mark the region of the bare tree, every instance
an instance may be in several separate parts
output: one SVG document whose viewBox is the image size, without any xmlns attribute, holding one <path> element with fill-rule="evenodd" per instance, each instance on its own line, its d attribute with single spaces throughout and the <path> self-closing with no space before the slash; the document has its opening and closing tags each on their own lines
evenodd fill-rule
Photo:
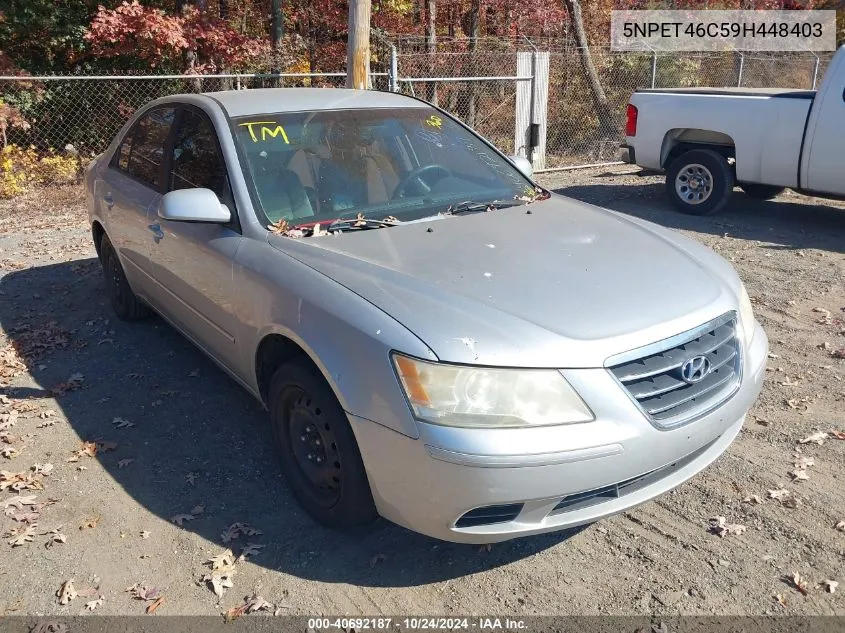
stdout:
<svg viewBox="0 0 845 633">
<path fill-rule="evenodd" d="M 467 31 L 470 38 L 468 48 L 470 55 L 470 76 L 477 76 L 477 64 L 476 53 L 479 34 L 479 25 L 481 0 L 472 0 L 467 22 Z M 467 94 L 467 104 L 465 121 L 470 127 L 474 126 L 476 121 L 477 99 L 477 83 L 474 81 L 470 81 Z"/>
<path fill-rule="evenodd" d="M 428 66 L 429 76 L 434 70 L 434 63 L 436 52 L 436 0 L 426 0 L 426 12 L 427 16 L 426 29 L 426 48 L 428 55 Z M 426 97 L 428 101 L 436 105 L 438 101 L 437 86 L 435 82 L 431 82 L 427 84 L 427 93 Z"/>
<path fill-rule="evenodd" d="M 272 53 L 272 60 L 271 73 L 280 73 L 283 71 L 282 64 L 282 46 L 284 34 L 284 18 L 282 0 L 272 0 L 271 7 L 270 34 Z M 283 86 L 283 79 L 280 77 L 273 79 L 273 85 L 278 86 Z"/>
<path fill-rule="evenodd" d="M 589 48 L 579 0 L 562 0 L 569 14 L 572 22 L 576 44 L 579 50 L 579 54 L 584 73 L 599 120 L 601 135 L 613 134 L 617 125 L 616 119 L 613 115 L 597 73 Z"/>
</svg>

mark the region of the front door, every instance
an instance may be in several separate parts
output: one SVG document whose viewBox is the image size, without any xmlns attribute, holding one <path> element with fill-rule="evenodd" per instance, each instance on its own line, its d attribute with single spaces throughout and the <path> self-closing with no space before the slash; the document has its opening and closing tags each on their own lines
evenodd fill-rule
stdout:
<svg viewBox="0 0 845 633">
<path fill-rule="evenodd" d="M 222 203 L 229 207 L 234 219 L 229 225 L 170 221 L 158 217 L 156 208 L 150 221 L 158 230 L 152 243 L 152 255 L 158 295 L 156 302 L 162 312 L 184 330 L 220 362 L 237 372 L 236 322 L 234 305 L 233 262 L 242 239 L 237 220 L 237 213 L 230 190 L 226 169 L 212 123 L 199 109 L 186 106 L 180 114 L 170 156 L 167 178 L 167 191 L 199 187 L 214 191 Z"/>
</svg>

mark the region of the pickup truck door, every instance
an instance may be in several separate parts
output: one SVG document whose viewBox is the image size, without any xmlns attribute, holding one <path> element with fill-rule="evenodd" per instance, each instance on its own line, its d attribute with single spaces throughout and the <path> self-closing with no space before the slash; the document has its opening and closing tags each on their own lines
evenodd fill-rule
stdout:
<svg viewBox="0 0 845 633">
<path fill-rule="evenodd" d="M 804 189 L 821 193 L 845 195 L 845 84 L 842 80 L 845 75 L 845 61 L 840 53 L 828 71 L 829 79 L 815 97 L 813 109 L 819 108 L 818 112 L 811 112 L 804 145 L 807 152 L 801 184 Z"/>
<path fill-rule="evenodd" d="M 171 129 L 175 113 L 173 107 L 153 108 L 142 115 L 126 134 L 111 161 L 102 171 L 102 180 L 95 184 L 95 202 L 99 205 L 109 238 L 119 255 L 127 278 L 135 293 L 143 297 L 149 297 L 154 285 L 152 264 L 150 258 L 150 241 L 149 218 L 156 208 L 161 197 L 160 189 L 165 144 Z"/>
<path fill-rule="evenodd" d="M 232 212 L 233 220 L 230 224 L 200 223 L 169 221 L 159 217 L 157 208 L 152 212 L 151 222 L 156 229 L 152 245 L 152 255 L 158 295 L 156 302 L 161 312 L 218 361 L 231 371 L 238 373 L 239 358 L 237 353 L 234 299 L 234 257 L 243 239 L 238 223 L 225 165 L 213 125 L 201 110 L 187 105 L 181 110 L 169 152 L 166 191 L 195 187 L 210 188 Z"/>
</svg>

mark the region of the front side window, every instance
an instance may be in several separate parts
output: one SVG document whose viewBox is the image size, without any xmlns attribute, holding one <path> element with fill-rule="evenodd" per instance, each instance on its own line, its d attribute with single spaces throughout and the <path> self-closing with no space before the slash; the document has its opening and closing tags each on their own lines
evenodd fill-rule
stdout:
<svg viewBox="0 0 845 633">
<path fill-rule="evenodd" d="M 513 201 L 532 189 L 531 183 L 510 163 L 470 131 L 434 109 L 426 107 L 391 109 L 343 110 L 265 114 L 239 118 L 234 121 L 235 136 L 243 155 L 245 175 L 268 222 L 288 221 L 291 225 L 331 221 L 361 215 L 376 218 L 392 217 L 404 221 L 447 210 L 450 206 L 465 202 Z"/>
<path fill-rule="evenodd" d="M 162 167 L 167 139 L 173 122 L 175 112 L 174 108 L 157 108 L 142 116 L 136 123 L 133 129 L 127 137 L 131 136 L 132 142 L 127 161 L 127 172 L 132 176 L 158 190 L 161 185 Z M 124 153 L 123 146 L 120 151 L 119 166 L 123 161 Z"/>
<path fill-rule="evenodd" d="M 217 137 L 211 124 L 206 118 L 191 110 L 186 110 L 183 115 L 181 125 L 173 149 L 171 169 L 169 177 L 169 190 L 192 188 L 206 188 L 213 191 L 223 200 L 227 190 L 226 170 L 221 156 L 218 151 Z"/>
</svg>

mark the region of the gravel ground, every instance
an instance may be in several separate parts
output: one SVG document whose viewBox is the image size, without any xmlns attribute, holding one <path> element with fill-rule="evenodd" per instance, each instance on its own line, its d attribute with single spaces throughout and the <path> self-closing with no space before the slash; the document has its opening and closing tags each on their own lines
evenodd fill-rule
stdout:
<svg viewBox="0 0 845 633">
<path fill-rule="evenodd" d="M 84 218 L 84 204 L 76 187 L 36 193 L 0 204 L 0 446 L 2 477 L 32 489 L 0 491 L 0 536 L 0 615 L 11 614 L 142 614 L 148 606 L 161 614 L 219 614 L 256 594 L 271 604 L 270 612 L 307 615 L 320 614 L 845 614 L 845 589 L 830 594 L 824 581 L 845 582 L 845 532 L 834 527 L 845 518 L 845 442 L 832 438 L 798 444 L 816 432 L 845 431 L 845 362 L 832 354 L 845 346 L 845 210 L 840 206 L 787 193 L 774 202 L 756 203 L 738 192 L 728 210 L 715 218 L 684 217 L 668 208 L 659 177 L 640 177 L 629 167 L 555 174 L 540 180 L 561 193 L 661 223 L 697 238 L 733 262 L 749 289 L 772 345 L 767 385 L 735 444 L 710 468 L 672 493 L 632 511 L 572 533 L 538 537 L 482 548 L 441 543 L 388 524 L 358 538 L 339 536 L 312 523 L 296 505 L 281 479 L 262 410 L 257 403 L 160 319 L 130 325 L 114 319 L 103 297 L 101 276 Z M 205 562 L 229 547 L 243 556 L 219 599 L 201 576 L 211 571 Z M 708 531 L 708 520 L 719 515 L 748 529 L 722 538 Z M 78 597 L 62 605 L 56 591 L 71 578 Z M 223 535 L 237 522 L 262 532 L 234 529 L 238 537 L 225 544 Z M 12 499 L 34 495 L 17 509 Z"/>
</svg>

